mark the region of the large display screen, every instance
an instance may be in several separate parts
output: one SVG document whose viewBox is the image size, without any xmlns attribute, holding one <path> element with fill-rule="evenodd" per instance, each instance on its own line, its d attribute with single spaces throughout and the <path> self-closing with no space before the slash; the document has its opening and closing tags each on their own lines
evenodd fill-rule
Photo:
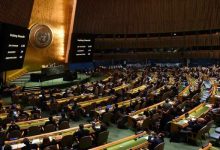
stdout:
<svg viewBox="0 0 220 150">
<path fill-rule="evenodd" d="M 26 28 L 9 24 L 4 23 L 0 23 L 0 71 L 4 71 L 16 69 L 19 69 L 23 67 L 23 64 L 27 46 L 28 41 L 29 37 L 29 30 Z"/>
<path fill-rule="evenodd" d="M 88 62 L 92 62 L 93 58 L 94 40 L 94 35 L 88 34 L 73 34 L 72 37 L 72 42 L 70 51 L 69 56 L 69 62 L 72 63 Z"/>
</svg>

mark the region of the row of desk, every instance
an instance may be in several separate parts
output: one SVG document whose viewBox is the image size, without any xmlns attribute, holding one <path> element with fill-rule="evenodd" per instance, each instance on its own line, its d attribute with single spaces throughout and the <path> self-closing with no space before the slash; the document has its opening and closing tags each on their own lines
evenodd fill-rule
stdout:
<svg viewBox="0 0 220 150">
<path fill-rule="evenodd" d="M 147 148 L 149 144 L 147 140 L 148 140 L 148 134 L 145 132 L 141 133 L 136 135 L 134 135 L 127 137 L 124 138 L 110 143 L 108 143 L 104 145 L 90 149 L 91 150 L 135 150 L 143 148 Z"/>
<path fill-rule="evenodd" d="M 126 108 L 130 106 L 130 104 L 136 101 L 140 102 L 141 98 L 139 97 L 138 97 L 128 100 L 117 103 L 118 104 L 118 108 L 126 107 Z M 97 108 L 95 109 L 95 113 L 100 115 L 104 113 L 107 106 L 102 106 L 104 107 Z M 110 110 L 108 111 L 113 111 L 113 110 L 115 106 L 115 104 L 112 104 Z"/>
<path fill-rule="evenodd" d="M 67 103 L 71 100 L 72 101 L 78 101 L 80 99 L 87 99 L 85 98 L 90 99 L 91 99 L 95 97 L 95 95 L 91 93 L 89 94 L 83 94 L 75 96 L 73 96 L 69 97 L 56 100 L 59 105 L 66 103 Z M 49 102 L 48 100 L 47 105 L 50 106 L 50 101 Z"/>
</svg>

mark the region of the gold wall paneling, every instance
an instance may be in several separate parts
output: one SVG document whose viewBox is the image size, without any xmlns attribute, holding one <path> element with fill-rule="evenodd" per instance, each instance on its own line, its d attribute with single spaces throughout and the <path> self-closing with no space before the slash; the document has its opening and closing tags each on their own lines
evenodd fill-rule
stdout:
<svg viewBox="0 0 220 150">
<path fill-rule="evenodd" d="M 29 28 L 36 24 L 40 24 L 49 26 L 51 28 L 53 35 L 53 40 L 50 46 L 43 48 L 38 48 L 34 47 L 29 43 L 26 54 L 24 66 L 28 68 L 29 71 L 35 70 L 39 70 L 41 66 L 41 65 L 55 62 L 56 63 L 64 63 L 67 52 L 69 33 L 70 33 L 72 17 L 72 11 L 75 11 L 74 0 L 36 0 L 34 1 L 33 10 L 31 15 L 31 19 L 29 24 Z"/>
</svg>

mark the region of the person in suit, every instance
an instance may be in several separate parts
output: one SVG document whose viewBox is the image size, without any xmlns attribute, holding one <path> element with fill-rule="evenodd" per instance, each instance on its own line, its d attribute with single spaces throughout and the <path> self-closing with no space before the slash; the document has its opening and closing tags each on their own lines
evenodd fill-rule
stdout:
<svg viewBox="0 0 220 150">
<path fill-rule="evenodd" d="M 205 126 L 205 119 L 203 118 L 198 118 L 194 121 L 189 121 L 188 125 L 189 123 L 188 129 L 192 131 L 193 133 L 197 133 L 199 130 Z"/>
<path fill-rule="evenodd" d="M 51 116 L 47 119 L 49 119 L 45 124 L 44 126 L 51 124 L 55 125 L 56 126 L 57 126 L 56 122 L 53 118 L 53 116 Z"/>
<path fill-rule="evenodd" d="M 14 120 L 12 122 L 11 120 L 11 125 L 9 127 L 7 132 L 9 133 L 15 130 L 20 130 L 20 127 L 16 124 Z"/>
<path fill-rule="evenodd" d="M 169 110 L 172 106 L 169 102 L 169 99 L 166 99 L 164 105 L 163 103 L 163 107 L 165 110 Z"/>
<path fill-rule="evenodd" d="M 115 114 L 120 111 L 120 110 L 117 103 L 116 103 L 114 107 L 113 114 Z"/>
<path fill-rule="evenodd" d="M 102 122 L 99 128 L 97 128 L 95 122 L 94 124 L 93 122 L 92 127 L 95 132 L 95 137 L 97 137 L 99 133 L 104 132 L 102 131 L 107 131 L 107 128 L 105 124 L 103 123 Z"/>
<path fill-rule="evenodd" d="M 79 130 L 74 133 L 73 136 L 74 138 L 80 140 L 82 137 L 90 135 L 89 134 L 89 130 L 85 129 L 83 124 L 80 124 L 79 126 Z"/>
<path fill-rule="evenodd" d="M 58 122 L 59 126 L 63 121 L 68 121 L 69 123 L 69 119 L 67 118 L 65 113 L 63 113 L 62 112 L 61 117 L 59 120 L 59 124 Z"/>
</svg>

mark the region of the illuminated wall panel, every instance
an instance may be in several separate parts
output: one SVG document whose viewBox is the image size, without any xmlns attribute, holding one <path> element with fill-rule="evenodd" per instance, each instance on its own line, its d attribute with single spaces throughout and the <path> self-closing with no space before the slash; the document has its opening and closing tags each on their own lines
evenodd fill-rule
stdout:
<svg viewBox="0 0 220 150">
<path fill-rule="evenodd" d="M 29 25 L 29 28 L 36 24 L 42 24 L 46 25 L 50 27 L 53 33 L 53 40 L 51 45 L 45 48 L 41 48 L 41 49 L 34 47 L 30 44 L 29 44 L 26 55 L 25 62 L 25 66 L 27 66 L 29 70 L 39 70 L 41 66 L 41 65 L 55 62 L 59 63 L 59 62 L 63 63 L 65 60 L 66 54 L 67 52 L 69 33 L 71 30 L 72 12 L 75 8 L 74 3 L 75 5 L 75 0 L 35 0 L 34 3 L 31 18 Z"/>
</svg>

